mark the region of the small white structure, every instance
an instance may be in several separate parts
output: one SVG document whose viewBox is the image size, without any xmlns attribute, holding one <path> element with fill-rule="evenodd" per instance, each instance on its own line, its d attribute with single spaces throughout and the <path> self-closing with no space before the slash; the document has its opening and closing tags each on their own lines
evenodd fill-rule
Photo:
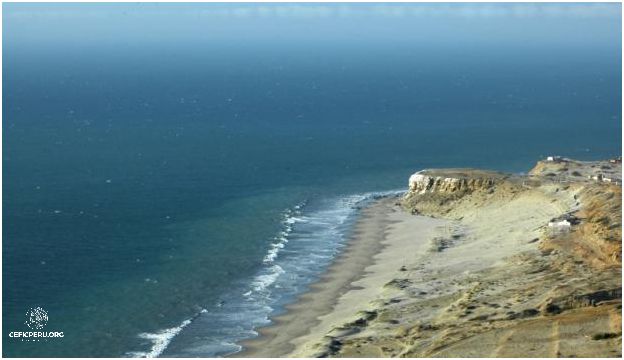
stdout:
<svg viewBox="0 0 624 360">
<path fill-rule="evenodd" d="M 603 177 L 602 181 L 605 182 L 609 182 L 610 184 L 613 180 L 610 178 Z"/>
<path fill-rule="evenodd" d="M 553 229 L 556 230 L 566 231 L 570 229 L 571 225 L 570 221 L 563 219 L 565 220 L 557 221 L 552 221 L 548 223 L 548 227 Z"/>
<path fill-rule="evenodd" d="M 561 156 L 548 156 L 546 159 L 546 161 L 552 162 L 556 162 L 561 160 Z"/>
</svg>

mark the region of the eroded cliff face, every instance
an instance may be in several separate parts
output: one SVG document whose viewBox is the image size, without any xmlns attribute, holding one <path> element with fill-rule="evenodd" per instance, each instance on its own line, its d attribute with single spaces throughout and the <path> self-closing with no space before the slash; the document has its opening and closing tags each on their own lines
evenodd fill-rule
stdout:
<svg viewBox="0 0 624 360">
<path fill-rule="evenodd" d="M 403 207 L 414 214 L 421 214 L 435 217 L 445 215 L 453 218 L 452 212 L 456 211 L 459 202 L 469 197 L 472 201 L 481 201 L 490 196 L 500 188 L 509 188 L 508 175 L 496 172 L 471 169 L 429 169 L 417 172 L 409 178 L 409 188 L 402 201 Z M 504 194 L 514 194 L 512 189 Z"/>
<path fill-rule="evenodd" d="M 424 194 L 428 192 L 433 193 L 449 194 L 460 191 L 468 191 L 483 190 L 491 188 L 496 183 L 496 179 L 492 177 L 448 177 L 429 175 L 421 171 L 414 174 L 409 178 L 409 191 L 413 194 Z"/>
</svg>

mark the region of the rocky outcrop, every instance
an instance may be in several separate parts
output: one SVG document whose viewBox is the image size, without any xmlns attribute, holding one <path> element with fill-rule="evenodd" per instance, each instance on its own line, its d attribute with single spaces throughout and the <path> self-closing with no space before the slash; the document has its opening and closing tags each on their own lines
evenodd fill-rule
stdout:
<svg viewBox="0 0 624 360">
<path fill-rule="evenodd" d="M 492 171 L 487 171 L 472 169 L 426 169 L 413 174 L 409 179 L 409 189 L 401 201 L 402 206 L 408 211 L 414 214 L 420 214 L 434 217 L 447 215 L 451 216 L 448 212 L 457 210 L 458 201 L 466 198 L 471 193 L 470 199 L 474 202 L 469 206 L 475 206 L 474 201 L 483 201 L 500 188 L 509 187 L 508 175 Z M 512 194 L 512 191 L 502 191 L 506 194 Z"/>
<path fill-rule="evenodd" d="M 446 177 L 429 175 L 421 171 L 412 175 L 409 179 L 409 192 L 417 194 L 424 194 L 428 192 L 435 193 L 453 193 L 459 191 L 471 191 L 487 189 L 493 186 L 497 181 L 491 177 Z"/>
</svg>

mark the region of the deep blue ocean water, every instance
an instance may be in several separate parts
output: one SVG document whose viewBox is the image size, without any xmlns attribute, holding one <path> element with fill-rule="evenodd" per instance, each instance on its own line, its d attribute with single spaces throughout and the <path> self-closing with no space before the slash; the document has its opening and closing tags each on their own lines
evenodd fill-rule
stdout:
<svg viewBox="0 0 624 360">
<path fill-rule="evenodd" d="M 417 21 L 372 16 L 370 20 L 280 18 L 281 36 L 250 38 L 237 33 L 214 41 L 196 34 L 172 31 L 169 37 L 149 38 L 154 29 L 126 33 L 114 27 L 115 21 L 128 25 L 121 10 L 103 8 L 108 26 L 70 36 L 58 29 L 76 19 L 45 17 L 34 29 L 26 29 L 33 19 L 15 15 L 30 7 L 4 6 L 3 89 L 3 356 L 216 356 L 239 350 L 237 344 L 305 288 L 343 247 L 358 209 L 379 194 L 405 189 L 410 173 L 427 167 L 479 167 L 514 172 L 527 172 L 537 160 L 551 153 L 585 160 L 621 156 L 621 40 L 619 16 L 590 20 L 571 17 L 504 20 L 443 18 L 446 23 L 419 37 L 425 29 Z M 46 331 L 64 331 L 65 338 L 26 344 L 8 337 L 10 331 L 26 331 L 24 313 L 39 305 L 50 315 Z M 242 20 L 219 20 L 212 27 L 229 31 Z M 256 32 L 273 31 L 277 25 L 271 22 L 250 24 Z M 184 22 L 190 15 L 177 10 L 166 17 Z M 328 27 L 343 31 L 334 37 Z"/>
</svg>

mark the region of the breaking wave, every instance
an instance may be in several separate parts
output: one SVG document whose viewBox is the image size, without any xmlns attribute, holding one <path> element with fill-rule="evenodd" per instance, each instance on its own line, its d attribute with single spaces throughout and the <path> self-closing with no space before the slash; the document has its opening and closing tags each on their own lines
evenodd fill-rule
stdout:
<svg viewBox="0 0 624 360">
<path fill-rule="evenodd" d="M 133 352 L 126 355 L 141 357 L 156 357 L 164 353 L 173 339 L 184 330 L 189 336 L 184 338 L 184 346 L 178 346 L 173 354 L 166 353 L 167 356 L 200 357 L 223 356 L 241 351 L 241 346 L 236 343 L 258 335 L 255 328 L 268 325 L 271 317 L 283 311 L 283 307 L 294 300 L 330 265 L 332 261 L 345 245 L 353 222 L 359 210 L 371 201 L 386 196 L 397 195 L 403 191 L 390 191 L 351 195 L 318 201 L 313 205 L 305 201 L 285 210 L 281 216 L 280 229 L 269 244 L 260 269 L 251 279 L 233 286 L 233 290 L 227 294 L 209 311 L 203 310 L 193 318 L 185 320 L 178 326 L 153 333 L 141 333 L 138 337 L 151 341 L 151 348 L 144 352 Z"/>
</svg>

